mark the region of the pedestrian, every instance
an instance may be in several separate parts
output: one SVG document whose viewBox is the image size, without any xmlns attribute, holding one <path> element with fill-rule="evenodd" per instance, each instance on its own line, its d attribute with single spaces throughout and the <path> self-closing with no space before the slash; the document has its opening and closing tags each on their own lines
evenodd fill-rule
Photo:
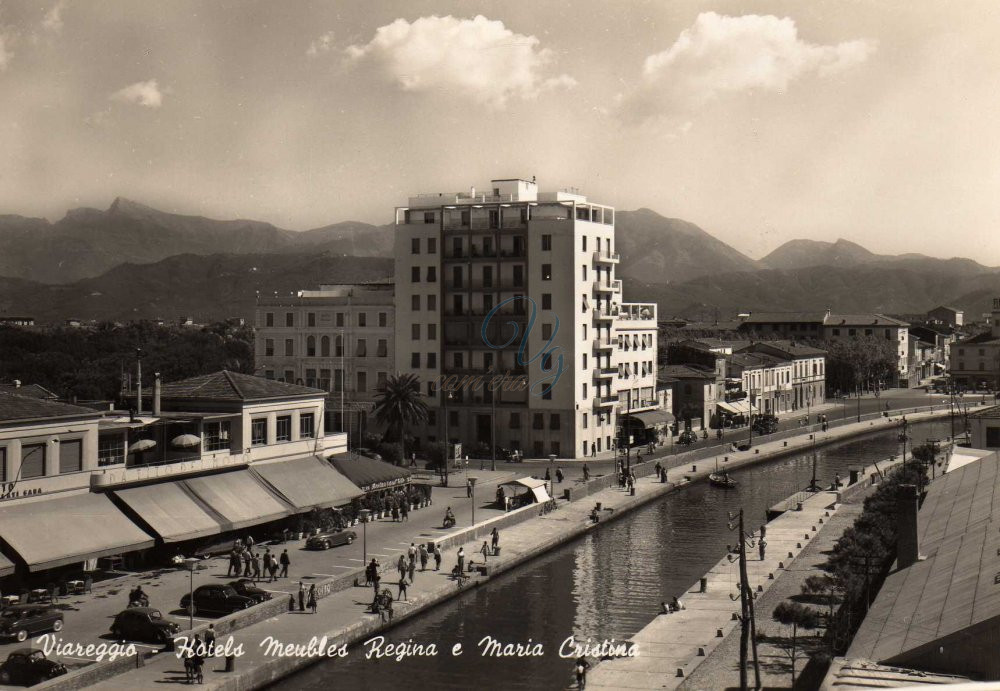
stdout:
<svg viewBox="0 0 1000 691">
<path fill-rule="evenodd" d="M 490 551 L 487 541 L 483 541 L 481 549 L 479 550 L 483 556 L 484 562 L 486 561 Z"/>
<path fill-rule="evenodd" d="M 499 545 L 499 534 L 498 530 L 495 526 L 491 533 L 492 547 L 493 553 L 496 554 L 497 549 Z"/>
<path fill-rule="evenodd" d="M 259 554 L 253 554 L 252 559 L 252 576 L 255 582 L 259 581 L 261 578 L 261 562 Z"/>
<path fill-rule="evenodd" d="M 767 544 L 764 539 L 760 539 L 758 542 L 760 560 L 763 561 L 765 557 L 765 552 Z"/>
<path fill-rule="evenodd" d="M 396 502 L 393 502 L 391 511 L 393 523 L 399 521 L 400 515 L 399 508 Z"/>
<path fill-rule="evenodd" d="M 425 571 L 429 557 L 428 552 L 424 544 L 420 544 L 419 551 L 418 550 L 421 567 L 421 571 Z"/>
<path fill-rule="evenodd" d="M 467 498 L 471 498 L 472 494 L 472 488 L 473 486 L 471 481 L 467 479 L 466 482 Z"/>
<path fill-rule="evenodd" d="M 236 537 L 234 543 L 234 550 L 238 553 L 242 551 L 243 547 L 243 543 L 241 537 Z"/>
<path fill-rule="evenodd" d="M 247 547 L 247 549 L 252 549 L 254 545 L 255 544 L 254 539 L 251 534 L 250 536 L 248 533 L 245 543 Z"/>
<path fill-rule="evenodd" d="M 244 566 L 244 570 L 243 577 L 246 578 L 251 577 L 252 573 L 252 553 L 248 547 L 243 554 Z"/>
<path fill-rule="evenodd" d="M 404 575 L 399 578 L 398 587 L 399 591 L 398 593 L 397 600 L 409 599 L 406 597 L 407 591 L 407 583 L 406 576 Z"/>
<path fill-rule="evenodd" d="M 408 501 L 404 501 L 401 506 L 401 517 L 402 521 L 408 521 L 409 505 Z"/>
<path fill-rule="evenodd" d="M 269 573 L 270 577 L 269 582 L 275 582 L 278 578 L 279 565 L 277 558 L 276 559 L 273 554 L 270 557 Z"/>
<path fill-rule="evenodd" d="M 379 592 L 379 586 L 381 578 L 380 572 L 376 561 L 376 564 L 373 570 L 372 579 L 372 583 L 375 594 L 377 596 Z M 375 561 L 373 558 L 373 562 Z"/>
<path fill-rule="evenodd" d="M 766 524 L 761 524 L 759 531 L 760 533 L 760 539 L 764 539 L 766 535 Z"/>
<path fill-rule="evenodd" d="M 460 547 L 457 554 L 457 560 L 459 574 L 464 572 L 465 558 L 464 547 Z"/>
<path fill-rule="evenodd" d="M 298 597 L 299 609 L 301 611 L 305 611 L 305 597 L 306 593 L 304 584 L 301 580 L 299 583 Z"/>
<path fill-rule="evenodd" d="M 235 571 L 237 578 L 240 574 L 240 555 L 235 547 L 231 553 L 230 552 L 229 565 L 227 571 L 227 577 L 231 577 Z"/>
<path fill-rule="evenodd" d="M 289 595 L 288 608 L 288 612 L 295 612 L 295 595 L 290 593 Z"/>
<path fill-rule="evenodd" d="M 583 469 L 583 474 L 584 480 L 585 482 L 589 481 L 590 477 L 589 466 L 585 463 L 584 462 Z"/>
<path fill-rule="evenodd" d="M 439 546 L 435 545 L 434 550 L 435 567 L 434 571 L 439 571 L 442 560 L 442 554 Z"/>
<path fill-rule="evenodd" d="M 596 447 L 595 443 L 592 442 L 591 445 L 591 456 L 595 456 L 596 454 Z"/>
<path fill-rule="evenodd" d="M 206 655 L 210 657 L 214 656 L 214 651 L 216 639 L 216 633 L 214 629 L 214 624 L 209 624 L 209 626 L 205 633 L 205 645 Z"/>
<path fill-rule="evenodd" d="M 405 575 L 407 570 L 407 561 L 404 555 L 401 554 L 397 563 L 397 569 L 401 575 Z"/>
<path fill-rule="evenodd" d="M 642 462 L 641 450 L 637 450 L 637 463 L 642 463 L 643 461 Z"/>
<path fill-rule="evenodd" d="M 316 594 L 315 589 L 315 584 L 311 584 L 310 587 L 308 597 L 308 606 L 313 614 L 316 614 L 318 607 Z"/>
<path fill-rule="evenodd" d="M 410 546 L 408 548 L 408 558 L 410 562 L 414 562 L 416 558 L 417 551 L 415 543 L 411 542 Z"/>
<path fill-rule="evenodd" d="M 544 477 L 545 481 L 550 482 L 551 480 L 551 476 L 549 468 L 546 468 L 545 475 Z"/>
<path fill-rule="evenodd" d="M 577 688 L 581 690 L 585 689 L 587 671 L 591 666 L 583 656 L 579 656 L 575 665 L 575 673 L 578 686 Z"/>
<path fill-rule="evenodd" d="M 556 471 L 556 479 L 558 483 L 562 483 L 564 478 L 563 471 L 562 473 L 561 468 L 557 468 Z"/>
<path fill-rule="evenodd" d="M 415 452 L 412 452 L 411 454 L 409 467 L 414 468 L 412 467 L 416 467 L 416 456 Z"/>
<path fill-rule="evenodd" d="M 288 550 L 284 549 L 282 553 L 280 558 L 281 570 L 280 577 L 287 577 L 290 565 L 290 558 L 288 554 Z"/>
<path fill-rule="evenodd" d="M 407 575 L 408 573 L 409 582 L 412 584 L 414 580 L 416 565 L 416 559 L 409 561 Z"/>
</svg>

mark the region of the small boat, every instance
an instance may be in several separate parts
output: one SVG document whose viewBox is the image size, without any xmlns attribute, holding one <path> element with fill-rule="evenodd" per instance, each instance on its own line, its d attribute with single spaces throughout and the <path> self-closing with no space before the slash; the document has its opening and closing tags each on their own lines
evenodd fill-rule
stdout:
<svg viewBox="0 0 1000 691">
<path fill-rule="evenodd" d="M 737 487 L 737 481 L 728 475 L 725 471 L 721 473 L 713 473 L 709 475 L 709 482 L 714 486 L 728 489 Z"/>
</svg>

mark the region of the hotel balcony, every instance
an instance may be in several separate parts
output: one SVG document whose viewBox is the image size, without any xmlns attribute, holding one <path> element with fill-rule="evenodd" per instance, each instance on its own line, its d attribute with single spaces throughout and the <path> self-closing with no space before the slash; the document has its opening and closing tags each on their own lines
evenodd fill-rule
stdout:
<svg viewBox="0 0 1000 691">
<path fill-rule="evenodd" d="M 617 404 L 619 399 L 617 395 L 604 395 L 596 398 L 596 404 L 601 407 L 610 406 Z"/>
<path fill-rule="evenodd" d="M 607 339 L 598 339 L 595 345 L 595 350 L 602 351 L 608 351 L 613 350 L 617 347 L 617 343 L 615 340 Z"/>
<path fill-rule="evenodd" d="M 595 251 L 593 255 L 593 260 L 595 263 L 616 264 L 620 262 L 620 255 L 617 253 L 612 253 L 599 251 Z"/>
<path fill-rule="evenodd" d="M 621 303 L 616 317 L 619 322 L 637 322 L 639 323 L 631 326 L 641 326 L 645 328 L 656 328 L 657 307 L 656 303 Z M 627 327 L 631 325 L 619 323 L 619 327 Z"/>
<path fill-rule="evenodd" d="M 595 370 L 595 378 L 612 378 L 616 377 L 618 373 L 618 369 L 615 367 L 603 367 Z"/>
<path fill-rule="evenodd" d="M 601 321 L 607 320 L 609 321 L 615 318 L 617 314 L 616 310 L 609 308 L 593 308 L 594 319 Z"/>
<path fill-rule="evenodd" d="M 612 294 L 610 293 L 620 292 L 621 288 L 621 280 L 616 280 L 614 281 L 599 281 L 594 284 L 594 291 L 597 293 L 605 293 Z"/>
</svg>

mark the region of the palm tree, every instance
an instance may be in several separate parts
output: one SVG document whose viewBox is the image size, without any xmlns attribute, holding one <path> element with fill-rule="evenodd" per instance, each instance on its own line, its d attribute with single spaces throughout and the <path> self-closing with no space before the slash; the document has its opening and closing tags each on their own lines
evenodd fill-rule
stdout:
<svg viewBox="0 0 1000 691">
<path fill-rule="evenodd" d="M 388 377 L 385 389 L 377 395 L 372 417 L 378 422 L 387 426 L 383 440 L 387 442 L 398 441 L 400 448 L 400 464 L 405 454 L 404 443 L 404 434 L 406 426 L 426 421 L 428 416 L 428 409 L 421 395 L 419 378 L 413 374 L 399 374 Z"/>
</svg>

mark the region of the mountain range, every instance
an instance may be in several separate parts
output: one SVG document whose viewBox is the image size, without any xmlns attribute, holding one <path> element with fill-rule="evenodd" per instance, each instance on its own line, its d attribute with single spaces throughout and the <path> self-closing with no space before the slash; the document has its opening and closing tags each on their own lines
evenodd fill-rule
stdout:
<svg viewBox="0 0 1000 691">
<path fill-rule="evenodd" d="M 66 318 L 118 320 L 190 316 L 200 320 L 252 315 L 256 293 L 287 293 L 324 283 L 381 280 L 391 278 L 393 226 L 346 222 L 298 232 L 254 220 L 219 220 L 163 212 L 120 197 L 107 210 L 75 209 L 57 222 L 18 216 L 0 216 L 0 314 L 28 314 L 40 322 L 57 322 Z M 963 258 L 941 259 L 914 254 L 878 255 L 850 241 L 791 240 L 760 260 L 751 259 L 694 224 L 644 209 L 616 213 L 616 245 L 622 259 L 617 270 L 629 301 L 657 301 L 661 316 L 731 315 L 746 310 L 800 310 L 830 307 L 840 311 L 920 313 L 942 303 L 952 304 L 975 316 L 988 309 L 991 298 L 1000 294 L 1000 270 Z"/>
</svg>

